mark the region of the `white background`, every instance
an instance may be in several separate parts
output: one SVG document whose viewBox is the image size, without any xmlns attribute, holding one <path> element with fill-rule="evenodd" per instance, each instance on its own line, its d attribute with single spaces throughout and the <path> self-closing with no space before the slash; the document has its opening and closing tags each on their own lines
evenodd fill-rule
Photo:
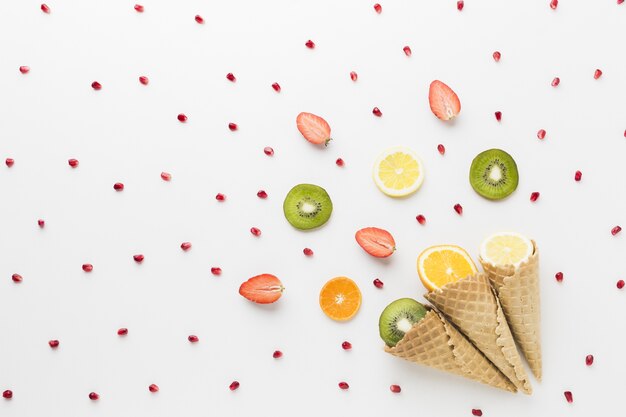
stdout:
<svg viewBox="0 0 626 417">
<path fill-rule="evenodd" d="M 626 117 L 626 7 L 613 0 L 562 1 L 554 12 L 547 1 L 468 1 L 459 13 L 455 1 L 386 1 L 379 16 L 368 1 L 143 1 L 145 14 L 134 12 L 134 1 L 50 0 L 51 15 L 40 12 L 37 0 L 0 1 L 0 158 L 14 157 L 14 167 L 0 167 L 0 390 L 13 389 L 14 399 L 0 401 L 1 417 L 70 416 L 432 415 L 469 417 L 472 408 L 481 408 L 485 416 L 616 415 L 623 413 L 626 294 L 614 285 L 626 275 L 624 233 L 611 237 L 612 226 L 626 226 L 624 165 Z M 532 396 L 508 394 L 452 375 L 407 363 L 384 353 L 376 322 L 383 307 L 398 297 L 421 297 L 424 291 L 415 271 L 416 256 L 429 245 L 451 243 L 466 247 L 474 256 L 483 237 L 500 230 L 516 230 L 536 239 L 541 251 L 544 377 Z M 370 168 L 378 153 L 392 145 L 407 145 L 422 155 L 427 173 L 423 187 L 410 198 L 393 200 L 376 190 Z M 470 162 L 477 153 L 495 146 L 512 153 L 520 170 L 520 188 L 504 202 L 488 202 L 474 193 L 467 180 Z M 282 216 L 282 200 L 291 186 L 306 181 L 326 187 L 335 204 L 331 221 L 323 228 L 307 233 L 294 230 Z M 361 311 L 348 323 L 331 322 L 318 308 L 318 291 L 327 280 L 343 274 L 355 279 L 364 294 Z M 265 271 L 279 276 L 287 288 L 282 299 L 272 306 L 255 306 L 236 293 L 241 281 Z M 460 96 L 463 111 L 454 123 L 442 123 L 428 110 L 428 84 L 435 78 L 448 83 Z M 365 225 L 383 227 L 394 233 L 398 250 L 387 262 L 368 257 L 354 242 L 354 232 Z M 294 119 L 301 110 L 320 114 L 332 125 L 334 141 L 320 150 L 300 137 Z M 573 391 L 574 404 L 565 403 L 564 390 Z M 16 271 L 25 278 L 19 286 L 10 280 Z M 90 275 L 80 269 L 85 261 L 95 265 Z M 376 276 L 386 283 L 381 291 L 371 284 Z M 160 180 L 161 170 L 173 174 L 171 183 Z M 260 239 L 249 234 L 252 225 L 263 230 Z M 233 379 L 242 382 L 236 393 L 227 388 Z M 120 194 L 111 187 L 119 180 L 127 186 Z M 147 257 L 140 266 L 131 257 L 138 252 Z M 414 221 L 419 212 L 427 217 L 426 227 Z M 210 275 L 212 265 L 224 269 L 221 277 Z M 536 204 L 528 201 L 533 190 L 542 193 Z M 400 395 L 389 392 L 390 383 L 403 387 Z M 351 352 L 340 349 L 344 339 L 354 344 Z M 463 204 L 463 217 L 451 209 L 456 202 Z M 140 74 L 151 78 L 148 87 L 137 82 Z M 68 157 L 80 160 L 78 169 L 68 167 Z M 115 335 L 119 327 L 130 328 L 126 338 Z M 175 119 L 182 111 L 190 118 L 185 125 Z M 316 251 L 310 259 L 301 254 L 304 246 Z M 48 348 L 49 339 L 60 339 L 58 350 Z M 596 357 L 593 367 L 585 367 L 586 354 Z M 541 127 L 548 132 L 544 142 L 535 137 Z M 580 184 L 572 179 L 577 168 L 584 173 Z M 147 392 L 151 382 L 161 386 L 158 394 Z M 276 149 L 273 158 L 263 154 L 265 145 Z M 188 253 L 179 248 L 184 240 L 194 245 Z M 102 395 L 96 403 L 87 398 L 92 390 Z M 496 49 L 503 54 L 499 64 L 490 57 Z M 267 201 L 256 197 L 259 188 L 268 191 Z M 281 360 L 271 358 L 275 348 L 285 352 Z M 343 379 L 351 385 L 347 392 L 336 387 Z M 20 64 L 32 67 L 28 75 L 18 73 Z M 187 335 L 198 334 L 200 343 L 189 344 Z M 555 75 L 562 79 L 558 89 L 549 85 Z M 95 79 L 104 86 L 100 92 L 89 87 Z M 371 115 L 374 105 L 383 111 L 382 119 Z M 439 142 L 447 147 L 443 158 L 435 149 Z M 566 276 L 560 285 L 553 277 L 558 270 Z M 318 45 L 312 51 L 303 45 L 310 38 Z M 407 58 L 401 48 L 409 44 L 414 54 Z M 270 88 L 273 81 L 283 86 L 279 95 Z M 206 18 L 203 26 L 193 21 L 196 13 Z M 219 191 L 228 197 L 223 204 L 214 199 Z M 605 73 L 598 81 L 592 77 L 597 67 Z M 352 69 L 360 75 L 356 84 L 348 76 Z M 225 80 L 228 72 L 236 74 L 236 84 Z M 228 122 L 238 123 L 239 131 L 229 132 Z M 37 228 L 37 218 L 46 219 L 45 230 Z M 339 156 L 347 162 L 342 169 L 334 164 Z M 493 117 L 498 110 L 504 114 L 500 124 Z"/>
</svg>

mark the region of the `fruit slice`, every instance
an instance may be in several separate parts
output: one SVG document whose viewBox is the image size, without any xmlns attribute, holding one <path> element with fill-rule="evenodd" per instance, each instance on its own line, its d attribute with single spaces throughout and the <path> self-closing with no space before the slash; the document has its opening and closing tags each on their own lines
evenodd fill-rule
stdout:
<svg viewBox="0 0 626 417">
<path fill-rule="evenodd" d="M 393 197 L 400 197 L 408 195 L 416 191 L 422 185 L 424 178 L 424 173 L 422 161 L 415 152 L 408 148 L 404 147 L 394 147 L 386 150 L 378 157 L 374 165 L 373 174 L 374 180 L 378 188 L 387 195 Z"/>
<path fill-rule="evenodd" d="M 283 205 L 284 214 L 288 222 L 294 227 L 298 229 L 305 230 L 312 229 L 321 226 L 327 222 L 331 215 L 333 207 L 332 202 L 327 192 L 322 188 L 316 185 L 308 184 L 300 184 L 293 187 L 286 196 Z"/>
<path fill-rule="evenodd" d="M 529 258 L 534 253 L 534 247 L 530 239 L 520 234 L 512 232 L 501 232 L 490 236 L 482 242 L 480 249 L 480 256 L 484 262 L 488 263 L 495 266 L 503 266 L 512 265 L 516 267 Z"/>
<path fill-rule="evenodd" d="M 461 109 L 460 100 L 454 91 L 446 84 L 438 80 L 434 80 L 430 85 L 429 92 L 429 102 L 431 110 L 435 116 L 442 120 L 450 120 L 457 116 Z"/>
<path fill-rule="evenodd" d="M 467 252 L 463 249 L 457 246 L 451 245 L 440 245 L 428 248 L 421 253 L 418 257 L 417 266 L 419 277 L 425 287 L 430 291 L 432 291 L 442 287 L 448 283 L 457 281 L 470 275 L 474 275 L 478 272 L 475 264 Z"/>
<path fill-rule="evenodd" d="M 395 346 L 414 325 L 426 316 L 427 311 L 421 303 L 409 298 L 402 298 L 390 303 L 383 311 L 379 319 L 379 333 L 384 342 L 390 347 Z"/>
<path fill-rule="evenodd" d="M 499 200 L 508 196 L 517 188 L 519 180 L 517 166 L 512 156 L 500 149 L 489 149 L 478 154 L 472 162 L 469 175 L 470 183 L 474 190 L 483 197 L 493 200 Z"/>
<path fill-rule="evenodd" d="M 369 254 L 375 257 L 382 258 L 386 258 L 393 254 L 396 248 L 395 245 L 395 241 L 392 235 L 386 230 L 374 227 L 370 227 L 364 228 L 356 232 L 355 237 L 358 244 Z"/>
<path fill-rule="evenodd" d="M 326 147 L 331 139 L 330 135 L 331 129 L 328 123 L 322 118 L 311 113 L 302 112 L 297 117 L 297 128 L 307 141 L 316 144 L 324 144 Z"/>
<path fill-rule="evenodd" d="M 361 304 L 361 293 L 356 283 L 352 280 L 346 277 L 337 277 L 328 281 L 323 287 L 320 292 L 319 301 L 322 311 L 330 318 L 334 320 L 341 321 L 350 320 L 358 311 Z"/>
<path fill-rule="evenodd" d="M 242 284 L 239 289 L 239 294 L 251 301 L 261 304 L 269 304 L 275 302 L 281 297 L 284 287 L 281 282 L 276 276 L 269 274 L 263 274 L 251 278 Z"/>
</svg>

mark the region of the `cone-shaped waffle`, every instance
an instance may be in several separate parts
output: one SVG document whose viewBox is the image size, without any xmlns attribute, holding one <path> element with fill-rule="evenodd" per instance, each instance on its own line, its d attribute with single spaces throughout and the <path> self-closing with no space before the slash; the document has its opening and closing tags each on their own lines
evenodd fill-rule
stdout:
<svg viewBox="0 0 626 417">
<path fill-rule="evenodd" d="M 447 284 L 442 288 L 424 295 L 428 300 L 468 337 L 468 338 L 518 389 L 527 394 L 531 393 L 532 389 L 501 307 L 486 275 L 481 273 Z"/>
<path fill-rule="evenodd" d="M 485 384 L 512 392 L 517 392 L 516 387 L 490 362 L 456 329 L 435 311 L 430 310 L 423 319 L 414 325 L 394 347 L 385 346 L 385 351 L 393 355 L 415 363 L 460 375 Z"/>
<path fill-rule="evenodd" d="M 536 244 L 533 240 L 534 253 L 517 268 L 511 265 L 506 266 L 489 264 L 482 259 L 480 261 L 484 269 L 496 291 L 512 333 L 528 362 L 533 373 L 539 381 L 542 377 L 540 317 L 539 256 Z"/>
</svg>

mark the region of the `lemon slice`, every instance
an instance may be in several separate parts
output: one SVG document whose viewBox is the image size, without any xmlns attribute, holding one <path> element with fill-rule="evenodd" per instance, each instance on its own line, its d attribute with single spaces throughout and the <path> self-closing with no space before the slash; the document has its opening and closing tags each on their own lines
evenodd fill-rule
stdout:
<svg viewBox="0 0 626 417">
<path fill-rule="evenodd" d="M 484 262 L 497 266 L 512 265 L 516 267 L 531 256 L 534 251 L 534 246 L 530 239 L 517 233 L 511 232 L 501 232 L 493 235 L 484 240 L 480 248 L 480 256 Z"/>
<path fill-rule="evenodd" d="M 374 165 L 373 174 L 374 181 L 379 189 L 388 196 L 395 197 L 400 197 L 408 195 L 416 191 L 422 185 L 424 177 L 423 165 L 421 160 L 415 152 L 408 148 L 399 146 L 387 149 L 378 157 Z"/>
<path fill-rule="evenodd" d="M 451 282 L 457 281 L 478 272 L 476 266 L 468 253 L 460 247 L 452 245 L 441 245 L 428 248 L 421 253 L 418 257 L 417 264 L 417 268 L 420 279 L 426 288 L 430 291 L 438 289 Z"/>
</svg>

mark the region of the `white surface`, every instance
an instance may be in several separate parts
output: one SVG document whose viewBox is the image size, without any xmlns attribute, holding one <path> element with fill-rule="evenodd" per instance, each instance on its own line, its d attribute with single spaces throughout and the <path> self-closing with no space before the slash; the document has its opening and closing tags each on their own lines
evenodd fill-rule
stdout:
<svg viewBox="0 0 626 417">
<path fill-rule="evenodd" d="M 623 408 L 626 293 L 615 288 L 615 281 L 626 276 L 624 232 L 614 238 L 609 232 L 616 223 L 626 227 L 623 163 L 626 146 L 626 61 L 622 52 L 626 35 L 626 5 L 617 6 L 615 0 L 562 1 L 554 12 L 545 1 L 467 1 L 462 13 L 453 1 L 386 1 L 379 16 L 368 1 L 144 1 L 145 14 L 135 13 L 132 1 L 48 1 L 52 14 L 42 14 L 37 1 L 0 1 L 0 115 L 0 158 L 14 157 L 14 168 L 0 167 L 0 279 L 0 390 L 13 389 L 14 399 L 0 402 L 2 417 L 64 416 L 286 415 L 420 415 L 469 416 L 475 406 L 487 416 L 570 415 L 615 415 Z M 477 255 L 479 242 L 490 232 L 516 230 L 536 239 L 541 250 L 543 312 L 544 380 L 531 397 L 505 393 L 447 374 L 403 362 L 384 353 L 377 327 L 379 313 L 390 300 L 424 293 L 415 271 L 416 254 L 429 245 L 455 242 Z M 410 146 L 422 156 L 427 170 L 423 188 L 409 199 L 392 200 L 378 191 L 371 180 L 370 166 L 380 150 L 395 144 Z M 490 147 L 502 147 L 516 158 L 520 171 L 520 188 L 508 199 L 497 204 L 474 194 L 466 178 L 472 157 Z M 299 182 L 313 182 L 327 188 L 335 207 L 330 223 L 308 234 L 292 229 L 282 216 L 282 200 L 289 188 Z M 319 309 L 317 299 L 322 283 L 341 274 L 357 280 L 364 296 L 360 313 L 349 323 L 331 322 Z M 281 301 L 269 307 L 254 306 L 236 293 L 241 281 L 264 271 L 278 275 L 288 287 Z M 461 96 L 462 112 L 454 124 L 443 124 L 429 112 L 427 97 L 428 85 L 435 77 L 449 84 Z M 369 257 L 354 243 L 354 231 L 372 224 L 392 231 L 399 249 L 387 263 Z M 320 151 L 302 139 L 294 124 L 299 111 L 318 113 L 330 121 L 334 142 Z M 173 173 L 170 184 L 159 179 L 161 170 Z M 371 285 L 375 276 L 386 282 L 383 291 Z M 248 233 L 252 225 L 263 229 L 260 239 Z M 46 343 L 54 337 L 62 342 L 55 352 Z M 83 262 L 94 263 L 91 275 L 80 270 Z M 210 266 L 223 267 L 223 276 L 211 276 Z M 81 160 L 78 169 L 68 168 L 68 157 Z M 451 208 L 459 201 L 465 209 L 461 218 Z M 424 228 L 414 220 L 419 212 L 428 218 Z M 185 254 L 178 245 L 190 240 L 194 247 Z M 574 404 L 565 403 L 564 390 L 573 391 Z M 146 254 L 142 266 L 132 261 L 135 253 Z M 15 271 L 25 278 L 18 286 L 10 280 Z M 583 362 L 589 352 L 597 359 L 591 368 Z M 402 394 L 391 394 L 389 384 L 401 384 Z M 90 390 L 102 395 L 97 403 L 86 398 Z M 119 180 L 127 186 L 121 194 L 111 188 Z M 529 203 L 530 192 L 541 191 L 539 202 Z M 343 339 L 353 343 L 350 353 L 340 349 Z M 147 392 L 151 382 L 161 386 L 158 395 Z M 213 199 L 217 191 L 228 195 L 224 204 Z M 233 393 L 227 386 L 236 378 L 242 385 Z M 275 157 L 264 156 L 264 146 L 274 146 Z M 186 125 L 175 120 L 179 112 L 189 115 Z M 269 192 L 267 201 L 255 197 L 260 188 Z M 196 333 L 201 341 L 193 346 L 185 338 Z M 401 48 L 410 44 L 414 55 L 407 59 Z M 136 81 L 141 74 L 151 78 L 148 87 Z M 553 280 L 558 270 L 566 275 L 562 285 Z M 351 384 L 348 392 L 336 388 L 343 379 Z M 307 245 L 316 252 L 311 259 L 301 253 Z M 126 338 L 115 335 L 119 327 L 130 328 Z M 540 128 L 548 130 L 544 142 L 535 137 Z M 577 168 L 584 173 L 580 184 L 572 179 Z M 437 154 L 436 144 L 446 144 L 446 156 Z M 270 85 L 277 80 L 284 90 L 275 94 Z M 498 64 L 490 57 L 495 49 L 503 54 Z M 101 92 L 90 89 L 93 80 L 103 83 Z M 271 358 L 275 348 L 285 352 L 281 360 Z M 224 79 L 228 71 L 238 76 L 235 84 Z M 383 111 L 382 119 L 370 114 L 375 105 Z M 238 122 L 239 132 L 229 132 L 227 123 Z M 562 79 L 558 89 L 549 85 L 555 75 Z M 30 65 L 30 74 L 19 74 L 19 65 Z M 303 45 L 310 38 L 318 45 L 313 51 Z M 603 69 L 602 79 L 593 80 L 594 69 Z M 337 156 L 347 161 L 343 169 L 334 164 Z M 351 69 L 360 75 L 356 84 L 349 79 Z M 206 18 L 203 26 L 194 22 L 196 13 Z M 45 230 L 38 229 L 36 219 L 46 219 Z M 501 124 L 492 114 L 503 111 Z"/>
</svg>

